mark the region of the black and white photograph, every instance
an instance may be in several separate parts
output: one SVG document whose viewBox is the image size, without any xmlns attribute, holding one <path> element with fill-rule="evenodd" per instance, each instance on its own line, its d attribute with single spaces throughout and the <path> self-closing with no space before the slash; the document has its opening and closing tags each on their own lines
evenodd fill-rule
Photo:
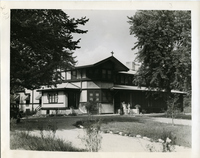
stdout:
<svg viewBox="0 0 200 158">
<path fill-rule="evenodd" d="M 182 154 L 188 157 L 193 152 L 192 131 L 194 114 L 193 109 L 194 97 L 192 81 L 196 81 L 192 77 L 194 70 L 192 56 L 194 57 L 192 26 L 192 9 L 153 9 L 149 8 L 107 9 L 76 9 L 64 7 L 57 8 L 23 8 L 15 7 L 9 9 L 9 14 L 4 13 L 3 18 L 9 18 L 9 58 L 7 62 L 9 70 L 8 84 L 9 86 L 7 92 L 9 93 L 7 109 L 9 136 L 8 141 L 9 151 L 20 152 L 81 153 L 143 153 L 147 154 L 154 153 Z"/>
</svg>

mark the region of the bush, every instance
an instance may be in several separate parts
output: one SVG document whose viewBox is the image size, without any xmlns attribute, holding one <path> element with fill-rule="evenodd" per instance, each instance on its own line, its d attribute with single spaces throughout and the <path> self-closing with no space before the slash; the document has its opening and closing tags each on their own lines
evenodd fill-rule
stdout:
<svg viewBox="0 0 200 158">
<path fill-rule="evenodd" d="M 101 143 L 102 137 L 100 134 L 101 122 L 100 120 L 93 120 L 90 118 L 88 118 L 88 121 L 84 123 L 85 134 L 83 138 L 80 139 L 85 143 L 85 145 L 88 151 L 93 152 L 98 152 L 101 147 Z"/>
<path fill-rule="evenodd" d="M 90 101 L 86 103 L 85 106 L 88 113 L 89 114 L 97 114 L 98 112 L 98 104 L 99 103 Z"/>
<path fill-rule="evenodd" d="M 162 147 L 161 150 L 156 148 L 153 144 L 147 144 L 146 148 L 151 152 L 173 152 L 175 149 L 176 140 L 176 136 L 171 132 L 167 131 L 163 129 L 163 132 L 161 133 L 161 137 L 162 138 L 158 139 L 158 142 L 162 143 Z"/>
</svg>

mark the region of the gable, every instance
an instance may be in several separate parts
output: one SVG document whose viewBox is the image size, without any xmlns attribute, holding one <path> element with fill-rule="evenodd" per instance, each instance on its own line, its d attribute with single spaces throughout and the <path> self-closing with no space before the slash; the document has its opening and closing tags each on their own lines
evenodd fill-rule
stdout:
<svg viewBox="0 0 200 158">
<path fill-rule="evenodd" d="M 130 69 L 127 67 L 113 56 L 111 56 L 107 58 L 95 63 L 90 65 L 81 66 L 75 67 L 78 69 L 83 68 L 98 67 L 107 68 L 111 68 L 115 70 L 116 71 L 127 71 Z"/>
</svg>

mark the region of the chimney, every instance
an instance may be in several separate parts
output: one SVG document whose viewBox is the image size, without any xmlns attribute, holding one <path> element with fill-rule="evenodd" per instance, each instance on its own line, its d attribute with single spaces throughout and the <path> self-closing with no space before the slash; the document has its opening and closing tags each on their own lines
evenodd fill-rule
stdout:
<svg viewBox="0 0 200 158">
<path fill-rule="evenodd" d="M 135 62 L 126 62 L 126 65 L 130 70 L 135 71 Z"/>
</svg>

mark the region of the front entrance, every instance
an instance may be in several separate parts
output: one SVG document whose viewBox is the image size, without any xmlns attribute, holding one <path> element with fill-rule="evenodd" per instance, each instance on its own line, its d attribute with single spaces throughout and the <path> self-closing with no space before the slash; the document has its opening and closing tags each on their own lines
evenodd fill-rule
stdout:
<svg viewBox="0 0 200 158">
<path fill-rule="evenodd" d="M 125 104 L 130 104 L 130 105 L 132 109 L 133 104 L 131 92 L 129 91 L 121 91 L 117 90 L 119 91 L 116 90 L 114 96 L 114 107 L 115 113 L 118 113 L 118 109 L 122 108 L 121 107 L 122 102 L 125 102 Z"/>
<path fill-rule="evenodd" d="M 68 106 L 69 108 L 72 107 L 76 109 L 78 109 L 79 103 L 80 94 L 76 92 L 68 92 Z"/>
</svg>

